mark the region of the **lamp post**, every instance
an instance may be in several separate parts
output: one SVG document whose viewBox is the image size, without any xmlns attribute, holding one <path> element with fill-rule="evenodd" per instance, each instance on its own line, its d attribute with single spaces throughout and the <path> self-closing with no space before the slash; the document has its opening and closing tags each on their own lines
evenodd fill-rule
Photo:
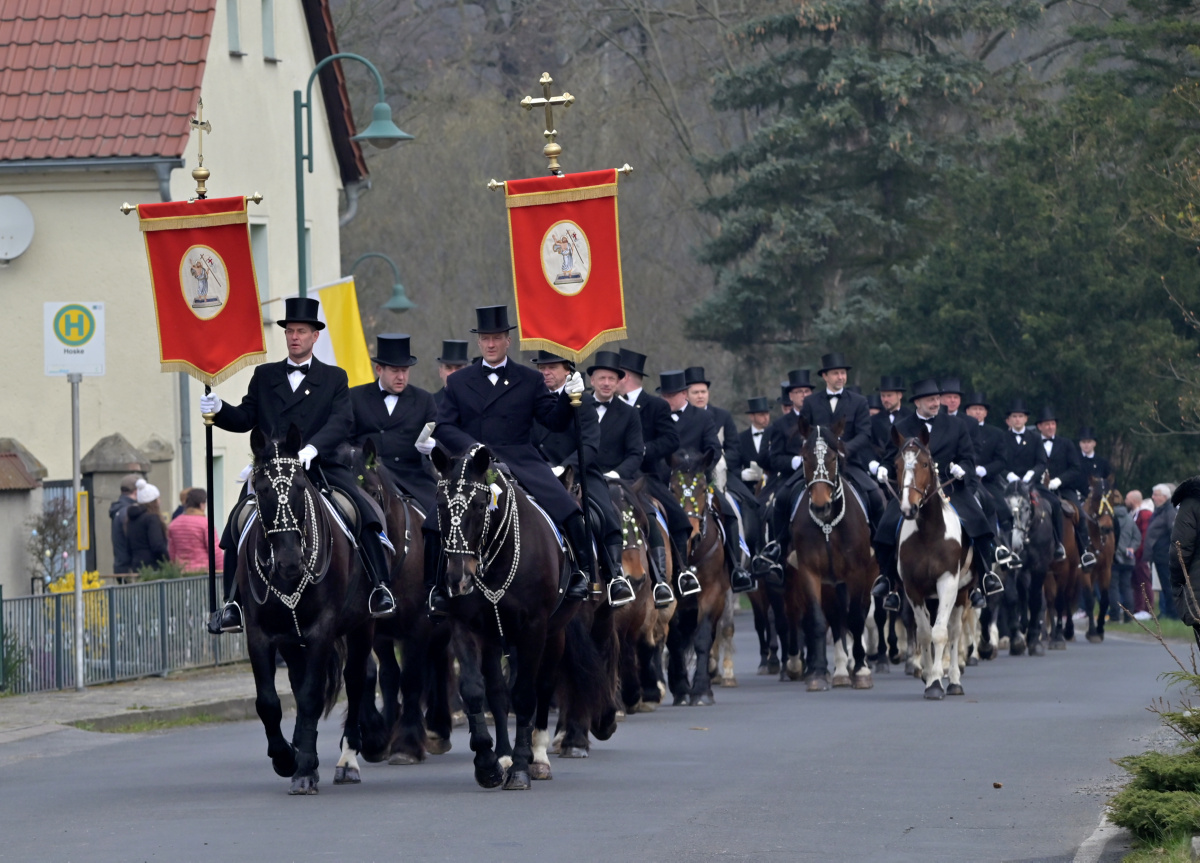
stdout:
<svg viewBox="0 0 1200 863">
<path fill-rule="evenodd" d="M 392 268 L 394 280 L 392 297 L 383 305 L 384 309 L 400 313 L 417 307 L 407 296 L 405 288 L 400 281 L 399 269 L 395 261 L 386 254 L 375 252 L 368 252 L 360 256 L 352 265 L 350 269 L 351 274 L 365 260 L 372 258 L 378 258 L 387 262 Z"/>
<path fill-rule="evenodd" d="M 379 148 L 384 149 L 406 140 L 411 140 L 412 136 L 399 129 L 393 122 L 390 107 L 386 102 L 382 76 L 375 66 L 362 56 L 351 53 L 337 53 L 326 58 L 316 65 L 309 77 L 305 92 L 294 90 L 294 115 L 296 194 L 296 214 L 298 257 L 299 297 L 306 297 L 308 284 L 305 225 L 304 169 L 306 161 L 308 172 L 313 172 L 313 145 L 312 90 L 314 81 L 322 68 L 336 60 L 351 59 L 362 63 L 368 67 L 374 76 L 378 87 L 378 99 L 373 109 L 371 122 L 367 128 L 350 140 L 366 141 Z M 307 138 L 305 136 L 305 112 L 307 112 Z M 307 140 L 307 154 L 304 146 Z"/>
</svg>

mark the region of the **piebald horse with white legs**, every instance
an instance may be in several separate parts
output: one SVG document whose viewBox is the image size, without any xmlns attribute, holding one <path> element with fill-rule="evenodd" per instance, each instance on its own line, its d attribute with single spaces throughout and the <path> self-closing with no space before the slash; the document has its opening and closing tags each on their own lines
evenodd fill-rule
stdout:
<svg viewBox="0 0 1200 863">
<path fill-rule="evenodd" d="M 970 544 L 964 541 L 962 526 L 948 499 L 941 493 L 937 469 L 928 450 L 928 433 L 922 429 L 920 438 L 905 439 L 894 429 L 894 439 L 899 449 L 895 469 L 900 488 L 900 509 L 903 516 L 897 544 L 898 571 L 915 618 L 917 642 L 915 651 L 922 671 L 926 699 L 940 700 L 947 695 L 963 695 L 959 657 L 964 608 L 967 604 L 967 589 L 972 581 Z M 949 676 L 949 686 L 943 690 L 943 673 Z"/>
</svg>

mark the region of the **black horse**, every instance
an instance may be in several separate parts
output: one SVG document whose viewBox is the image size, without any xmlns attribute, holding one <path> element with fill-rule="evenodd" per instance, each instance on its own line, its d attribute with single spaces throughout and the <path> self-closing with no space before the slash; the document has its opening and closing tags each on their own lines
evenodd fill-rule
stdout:
<svg viewBox="0 0 1200 863">
<path fill-rule="evenodd" d="M 290 795 L 318 793 L 317 723 L 323 712 L 327 716 L 339 695 L 343 670 L 348 701 L 342 757 L 335 774 L 335 784 L 360 781 L 354 755 L 361 747 L 358 717 L 374 628 L 366 603 L 370 586 L 352 539 L 306 474 L 297 456 L 303 441 L 294 424 L 283 441 L 268 441 L 257 428 L 250 434 L 254 461 L 252 484 L 257 509 L 242 538 L 236 575 L 241 596 L 246 597 L 246 637 L 257 693 L 256 708 L 268 738 L 268 754 L 278 775 L 291 778 Z M 292 740 L 289 744 L 281 732 L 282 707 L 275 687 L 276 650 L 284 657 L 298 712 Z"/>
<path fill-rule="evenodd" d="M 1028 484 L 1017 480 L 1006 487 L 1004 497 L 1012 522 L 1012 534 L 1009 546 L 1022 562 L 1019 570 L 1010 570 L 1005 586 L 1004 601 L 1007 613 L 1011 655 L 1021 655 L 1028 649 L 1029 655 L 1044 656 L 1045 646 L 1042 632 L 1045 610 L 1044 583 L 1052 561 L 1054 546 L 1050 504 Z"/>
</svg>

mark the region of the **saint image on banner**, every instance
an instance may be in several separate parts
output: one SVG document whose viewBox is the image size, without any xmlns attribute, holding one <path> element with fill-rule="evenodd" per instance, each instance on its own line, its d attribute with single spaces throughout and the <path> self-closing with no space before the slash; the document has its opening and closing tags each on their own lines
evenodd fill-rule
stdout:
<svg viewBox="0 0 1200 863">
<path fill-rule="evenodd" d="M 193 313 L 202 319 L 208 319 L 216 315 L 223 305 L 222 295 L 227 296 L 227 271 L 218 253 L 208 246 L 196 245 L 189 248 L 182 259 L 180 271 L 180 283 L 184 297 Z"/>
<path fill-rule="evenodd" d="M 564 296 L 574 296 L 582 290 L 588 280 L 590 251 L 586 235 L 578 225 L 571 221 L 558 221 L 546 233 L 542 242 L 542 256 L 543 271 L 547 281 L 553 289 Z"/>
</svg>

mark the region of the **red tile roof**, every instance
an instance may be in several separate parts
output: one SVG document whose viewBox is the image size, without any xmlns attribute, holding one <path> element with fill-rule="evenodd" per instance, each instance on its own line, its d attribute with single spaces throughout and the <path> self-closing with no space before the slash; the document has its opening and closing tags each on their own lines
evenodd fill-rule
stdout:
<svg viewBox="0 0 1200 863">
<path fill-rule="evenodd" d="M 181 156 L 189 138 L 188 120 L 194 109 L 204 70 L 216 0 L 12 0 L 0 4 L 0 98 L 0 160 Z"/>
<path fill-rule="evenodd" d="M 0 453 L 0 491 L 10 491 L 31 490 L 38 486 L 38 480 L 28 471 L 17 453 Z"/>
</svg>

